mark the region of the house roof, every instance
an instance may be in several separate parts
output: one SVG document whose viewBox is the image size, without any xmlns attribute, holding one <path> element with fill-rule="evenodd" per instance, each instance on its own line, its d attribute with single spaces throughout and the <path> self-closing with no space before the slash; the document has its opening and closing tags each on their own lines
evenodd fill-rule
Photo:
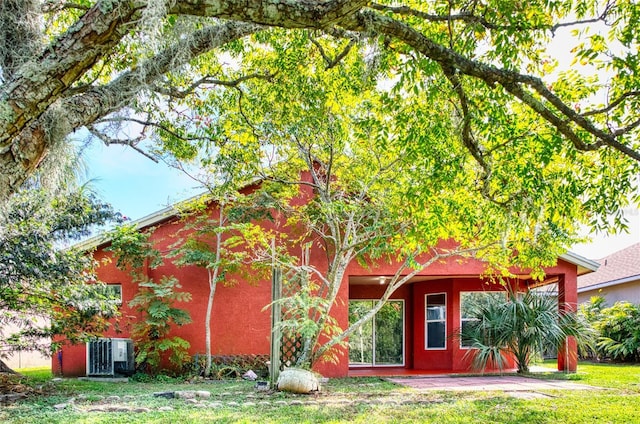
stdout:
<svg viewBox="0 0 640 424">
<path fill-rule="evenodd" d="M 201 193 L 190 198 L 152 213 L 139 219 L 130 222 L 137 229 L 141 229 L 155 225 L 172 218 L 178 216 L 178 206 L 189 202 L 199 198 L 207 193 Z M 558 258 L 577 266 L 577 273 L 579 276 L 596 271 L 600 265 L 596 262 L 569 251 L 559 256 Z M 91 237 L 76 244 L 73 247 L 80 250 L 90 250 L 110 242 L 107 233 L 103 232 L 95 236 Z"/>
<path fill-rule="evenodd" d="M 636 280 L 640 280 L 640 242 L 616 252 L 597 261 L 600 265 L 597 271 L 588 275 L 581 276 L 578 280 L 578 292 L 597 289 L 613 285 L 621 284 Z"/>
<path fill-rule="evenodd" d="M 178 216 L 180 205 L 186 204 L 199 198 L 206 195 L 206 193 L 200 193 L 180 202 L 166 207 L 136 220 L 131 221 L 129 224 L 133 225 L 138 230 L 153 226 L 167 220 Z M 108 243 L 111 241 L 108 236 L 108 232 L 105 231 L 98 234 L 73 245 L 74 248 L 85 251 L 93 249 Z"/>
</svg>

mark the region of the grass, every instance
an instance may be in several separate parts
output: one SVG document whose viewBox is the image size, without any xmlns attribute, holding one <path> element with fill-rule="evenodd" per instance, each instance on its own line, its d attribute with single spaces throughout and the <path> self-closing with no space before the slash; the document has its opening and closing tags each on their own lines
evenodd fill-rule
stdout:
<svg viewBox="0 0 640 424">
<path fill-rule="evenodd" d="M 44 382 L 50 380 L 52 377 L 51 367 L 34 367 L 32 368 L 20 368 L 16 369 L 17 372 L 29 378 L 31 382 Z"/>
<path fill-rule="evenodd" d="M 257 393 L 252 382 L 237 380 L 220 382 L 189 384 L 181 382 L 125 383 L 109 383 L 82 381 L 74 379 L 52 382 L 46 370 L 22 371 L 28 377 L 28 384 L 41 386 L 44 393 L 0 408 L 0 422 L 15 423 L 179 423 L 183 424 L 204 422 L 237 423 L 379 423 L 426 422 L 451 423 L 589 423 L 593 422 L 618 423 L 640 422 L 640 365 L 584 364 L 579 365 L 577 374 L 565 376 L 552 371 L 541 374 L 540 378 L 563 378 L 598 387 L 592 390 L 544 391 L 545 397 L 530 400 L 515 398 L 501 392 L 421 392 L 399 386 L 378 378 L 331 379 L 321 394 L 305 396 L 280 393 Z M 189 401 L 154 397 L 154 391 L 205 390 L 211 392 L 211 398 L 194 404 Z M 56 410 L 53 405 L 68 402 L 70 398 L 75 398 L 73 405 L 63 410 Z M 124 412 L 88 412 L 91 408 L 114 409 L 121 408 Z M 134 412 L 136 408 L 148 408 L 143 412 Z"/>
<path fill-rule="evenodd" d="M 612 364 L 581 362 L 578 368 L 578 372 L 574 374 L 565 374 L 557 372 L 555 360 L 551 361 L 546 361 L 538 365 L 549 368 L 549 372 L 542 375 L 544 377 L 572 380 L 584 384 L 602 387 L 619 389 L 625 391 L 640 393 L 640 366 L 636 364 Z"/>
</svg>

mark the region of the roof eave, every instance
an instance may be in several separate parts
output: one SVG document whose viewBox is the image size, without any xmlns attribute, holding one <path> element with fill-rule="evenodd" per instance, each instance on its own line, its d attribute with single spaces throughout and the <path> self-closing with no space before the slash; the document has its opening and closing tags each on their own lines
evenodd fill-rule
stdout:
<svg viewBox="0 0 640 424">
<path fill-rule="evenodd" d="M 593 272 L 594 272 L 599 268 L 600 264 L 593 260 L 584 257 L 572 252 L 568 251 L 565 253 L 560 255 L 559 258 L 565 261 L 577 266 L 577 275 L 579 276 Z"/>
<path fill-rule="evenodd" d="M 586 292 L 594 290 L 597 290 L 608 287 L 624 284 L 637 281 L 640 281 L 640 275 L 633 275 L 630 276 L 611 281 L 607 281 L 590 285 L 588 286 L 578 287 L 578 293 Z"/>
<path fill-rule="evenodd" d="M 186 204 L 200 198 L 207 193 L 200 193 L 180 202 L 157 211 L 136 220 L 131 221 L 130 224 L 134 226 L 136 230 L 138 230 L 158 224 L 164 221 L 179 216 L 178 205 Z M 91 250 L 106 244 L 111 241 L 108 236 L 108 232 L 101 232 L 101 233 L 87 239 L 72 246 L 73 248 L 84 251 Z"/>
</svg>

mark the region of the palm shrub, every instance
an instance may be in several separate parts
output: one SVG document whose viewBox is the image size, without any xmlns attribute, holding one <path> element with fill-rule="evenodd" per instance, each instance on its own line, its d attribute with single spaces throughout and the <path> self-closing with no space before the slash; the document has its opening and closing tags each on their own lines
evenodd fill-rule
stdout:
<svg viewBox="0 0 640 424">
<path fill-rule="evenodd" d="M 531 360 L 540 354 L 547 345 L 560 346 L 567 337 L 575 337 L 580 346 L 589 346 L 593 342 L 593 331 L 583 318 L 573 313 L 559 313 L 556 296 L 544 292 L 530 291 L 519 293 L 507 290 L 507 300 L 493 300 L 473 305 L 469 315 L 473 318 L 461 331 L 459 336 L 472 348 L 466 354 L 472 356 L 472 366 L 476 369 L 486 369 L 490 364 L 502 370 L 507 363 L 507 358 L 510 354 L 515 359 L 519 373 L 528 373 Z"/>
</svg>

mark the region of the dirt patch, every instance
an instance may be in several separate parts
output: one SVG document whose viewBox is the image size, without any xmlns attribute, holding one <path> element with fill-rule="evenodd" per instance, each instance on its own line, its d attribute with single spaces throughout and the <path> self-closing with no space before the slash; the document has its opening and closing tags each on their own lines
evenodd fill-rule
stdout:
<svg viewBox="0 0 640 424">
<path fill-rule="evenodd" d="M 43 389 L 38 389 L 28 385 L 23 384 L 24 376 L 14 373 L 0 373 L 0 403 L 10 403 L 22 398 L 24 398 L 30 395 L 43 395 Z"/>
</svg>

